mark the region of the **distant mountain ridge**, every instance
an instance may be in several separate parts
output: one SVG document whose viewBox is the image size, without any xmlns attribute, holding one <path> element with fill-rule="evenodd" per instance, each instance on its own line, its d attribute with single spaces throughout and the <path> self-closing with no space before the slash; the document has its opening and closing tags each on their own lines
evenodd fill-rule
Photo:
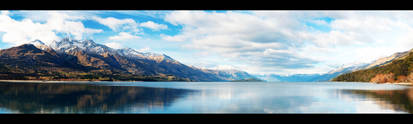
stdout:
<svg viewBox="0 0 413 124">
<path fill-rule="evenodd" d="M 262 80 L 255 77 L 256 76 L 251 75 L 246 72 L 233 69 L 221 70 L 206 69 L 202 69 L 203 71 L 207 73 L 211 73 L 217 76 L 221 79 L 228 80 L 247 80 L 247 79 Z"/>
<path fill-rule="evenodd" d="M 393 54 L 389 56 L 380 58 L 369 63 L 357 63 L 344 65 L 328 72 L 323 74 L 304 74 L 282 75 L 271 74 L 263 75 L 253 75 L 261 79 L 269 81 L 282 82 L 313 82 L 334 81 L 341 81 L 341 80 L 335 78 L 346 74 L 363 70 L 371 69 L 377 67 L 381 67 L 392 63 L 393 61 L 402 60 L 409 56 L 413 51 L 413 49 L 411 49 L 411 50 L 403 52 L 398 52 Z M 365 82 L 369 82 L 370 80 L 365 79 L 367 80 L 363 80 Z M 355 81 L 362 81 L 360 80 L 354 80 Z M 353 80 L 349 80 L 349 81 L 353 81 Z"/>
<path fill-rule="evenodd" d="M 326 73 L 320 74 L 303 74 L 283 75 L 270 74 L 264 75 L 253 75 L 261 79 L 269 81 L 278 82 L 320 82 L 329 81 L 335 77 L 341 74 L 347 73 L 349 72 L 356 71 L 360 69 L 362 69 L 369 65 L 370 64 L 362 63 L 357 63 L 359 64 L 354 64 L 344 65 L 336 69 L 334 69 Z"/>
<path fill-rule="evenodd" d="M 101 44 L 98 44 L 91 40 L 72 40 L 68 38 L 64 38 L 59 41 L 53 41 L 48 45 L 39 40 L 36 40 L 20 46 L 4 49 L 0 51 L 0 79 L 6 79 L 10 77 L 14 79 L 27 79 L 50 80 L 166 80 L 189 81 L 226 81 L 237 80 L 243 78 L 255 78 L 247 73 L 240 71 L 232 73 L 225 70 L 205 70 L 188 66 L 179 62 L 164 54 L 159 54 L 147 52 L 145 53 L 129 48 L 119 49 L 114 49 Z"/>
<path fill-rule="evenodd" d="M 402 52 L 396 53 L 388 57 L 383 57 L 369 63 L 356 63 L 344 65 L 330 71 L 326 73 L 320 74 L 304 74 L 282 75 L 271 74 L 267 75 L 253 75 L 255 76 L 262 79 L 270 81 L 283 82 L 317 82 L 330 81 L 334 78 L 340 75 L 357 71 L 359 70 L 368 69 L 388 64 L 389 63 L 394 60 L 401 59 L 407 56 L 409 52 L 410 51 L 405 51 L 407 52 Z"/>
</svg>

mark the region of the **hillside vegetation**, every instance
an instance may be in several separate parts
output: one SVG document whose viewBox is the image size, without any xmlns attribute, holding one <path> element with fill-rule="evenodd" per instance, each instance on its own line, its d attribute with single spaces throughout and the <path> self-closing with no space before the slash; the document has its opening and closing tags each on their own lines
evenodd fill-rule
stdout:
<svg viewBox="0 0 413 124">
<path fill-rule="evenodd" d="M 407 56 L 400 59 L 396 59 L 389 63 L 384 65 L 375 67 L 373 68 L 361 70 L 349 73 L 343 74 L 339 76 L 332 79 L 332 81 L 339 81 L 360 82 L 369 82 L 382 83 L 391 82 L 389 83 L 398 82 L 413 82 L 413 54 L 411 51 Z"/>
</svg>

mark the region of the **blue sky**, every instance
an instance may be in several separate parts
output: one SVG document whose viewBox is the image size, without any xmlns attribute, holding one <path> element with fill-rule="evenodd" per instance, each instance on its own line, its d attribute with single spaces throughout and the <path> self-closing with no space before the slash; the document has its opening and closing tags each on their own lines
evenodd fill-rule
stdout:
<svg viewBox="0 0 413 124">
<path fill-rule="evenodd" d="M 46 43 L 59 39 L 68 35 L 76 39 L 91 39 L 98 43 L 114 48 L 131 48 L 146 52 L 153 52 L 166 54 L 186 64 L 204 68 L 227 69 L 237 69 L 246 71 L 253 74 L 279 74 L 283 75 L 296 74 L 325 73 L 340 66 L 348 64 L 371 62 L 376 59 L 413 48 L 413 17 L 412 11 L 223 11 L 218 11 L 1 11 L 0 20 L 0 48 L 3 49 L 23 44 L 33 40 L 38 39 Z"/>
</svg>

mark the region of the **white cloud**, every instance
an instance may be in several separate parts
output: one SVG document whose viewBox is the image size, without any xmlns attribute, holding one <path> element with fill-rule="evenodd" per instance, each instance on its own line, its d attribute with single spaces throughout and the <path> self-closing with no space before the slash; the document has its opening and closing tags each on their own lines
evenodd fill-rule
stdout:
<svg viewBox="0 0 413 124">
<path fill-rule="evenodd" d="M 66 16 L 68 16 L 71 18 L 67 18 L 68 20 L 75 21 L 89 19 L 90 17 L 94 17 L 96 13 L 97 14 L 101 12 L 99 11 L 61 11 L 63 10 L 56 11 L 48 10 L 46 11 L 12 11 L 11 14 L 14 15 L 20 16 L 26 19 L 29 19 L 36 22 L 47 22 L 48 18 L 49 18 L 51 13 L 62 14 Z"/>
<path fill-rule="evenodd" d="M 134 35 L 130 34 L 132 33 L 125 32 L 122 32 L 118 33 L 118 35 L 112 36 L 108 38 L 110 40 L 104 44 L 112 48 L 119 49 L 126 47 L 124 46 L 129 47 L 133 47 L 131 46 L 127 45 L 131 43 L 132 42 L 136 42 L 133 40 L 137 40 L 142 38 L 141 37 Z M 146 51 L 151 49 L 149 48 L 144 48 L 140 50 Z"/>
<path fill-rule="evenodd" d="M 382 11 L 268 11 L 254 11 L 247 13 L 229 12 L 221 13 L 197 11 L 175 11 L 166 15 L 164 19 L 171 24 L 182 26 L 181 32 L 177 35 L 164 35 L 160 36 L 165 40 L 172 41 L 183 41 L 185 47 L 200 50 L 207 53 L 216 53 L 225 58 L 230 58 L 234 61 L 238 62 L 239 67 L 250 72 L 255 73 L 262 72 L 284 74 L 295 73 L 328 72 L 332 65 L 339 65 L 356 62 L 368 62 L 378 58 L 389 55 L 393 53 L 411 49 L 413 44 L 413 38 L 411 34 L 413 31 L 412 12 Z M 304 22 L 311 22 L 329 29 L 325 31 L 319 31 L 318 27 L 313 27 L 309 26 Z M 326 17 L 333 19 L 328 21 L 322 19 Z"/>
<path fill-rule="evenodd" d="M 6 10 L 2 11 L 1 10 L 1 15 L 9 15 L 10 12 Z"/>
<path fill-rule="evenodd" d="M 276 19 L 268 18 L 249 13 L 239 13 L 235 12 L 219 13 L 212 13 L 197 11 L 175 11 L 170 14 L 165 16 L 165 20 L 174 25 L 181 25 L 183 26 L 181 34 L 171 36 L 165 35 L 161 37 L 165 40 L 176 41 L 184 41 L 188 42 L 184 47 L 216 53 L 226 58 L 230 58 L 234 61 L 238 61 L 238 65 L 249 65 L 255 68 L 267 68 L 273 70 L 272 72 L 282 72 L 282 69 L 289 68 L 302 68 L 311 67 L 314 61 L 309 59 L 304 56 L 300 56 L 296 55 L 291 48 L 300 43 L 297 39 L 293 31 L 297 31 L 297 29 L 304 29 L 297 26 L 298 21 L 287 18 Z M 268 53 L 275 51 L 285 51 L 282 53 Z M 282 16 L 287 16 L 283 14 Z"/>
<path fill-rule="evenodd" d="M 171 41 L 175 41 L 179 42 L 184 41 L 189 37 L 185 35 L 179 35 L 171 36 L 163 34 L 162 34 L 160 35 L 163 40 Z"/>
<path fill-rule="evenodd" d="M 73 20 L 72 17 L 64 13 L 54 12 L 46 12 L 42 13 L 48 15 L 44 23 L 39 22 L 35 22 L 28 18 L 20 20 L 16 20 L 7 15 L 11 13 L 2 10 L 2 14 L 0 16 L 0 32 L 5 32 L 2 38 L 2 42 L 11 43 L 9 44 L 18 45 L 30 41 L 37 39 L 44 41 L 46 43 L 48 43 L 59 38 L 56 34 L 59 33 L 65 33 L 69 34 L 78 39 L 81 39 L 95 33 L 103 32 L 101 31 L 103 30 L 86 28 L 81 22 L 77 20 Z"/>
<path fill-rule="evenodd" d="M 231 11 L 222 13 L 197 11 L 169 11 L 156 13 L 156 15 L 162 14 L 163 19 L 173 25 L 182 27 L 177 35 L 161 35 L 163 40 L 180 42 L 170 42 L 174 45 L 180 45 L 191 50 L 199 52 L 193 55 L 204 60 L 211 59 L 206 63 L 219 63 L 215 65 L 230 65 L 255 73 L 261 72 L 270 73 L 298 73 L 327 72 L 333 66 L 361 61 L 366 62 L 395 53 L 411 49 L 413 44 L 413 21 L 412 11 L 251 11 L 244 13 Z M 1 41 L 7 43 L 15 45 L 38 39 L 45 42 L 49 42 L 58 38 L 57 34 L 67 33 L 78 39 L 86 38 L 104 30 L 88 28 L 80 21 L 88 19 L 94 20 L 108 27 L 117 34 L 108 38 L 107 44 L 114 48 L 120 48 L 141 38 L 140 33 L 140 28 L 149 28 L 153 30 L 173 29 L 164 24 L 158 24 L 152 21 L 140 23 L 131 18 L 121 19 L 110 17 L 104 18 L 96 16 L 96 12 L 70 11 L 1 11 L 0 18 L 0 31 Z M 10 17 L 15 14 L 24 19 L 14 19 Z M 329 29 L 321 31 L 317 25 Z M 323 20 L 325 16 L 333 19 L 329 21 Z M 192 62 L 197 59 L 185 59 Z M 126 11 L 133 15 L 134 11 Z M 305 22 L 316 24 L 311 26 Z"/>
<path fill-rule="evenodd" d="M 129 40 L 140 39 L 140 37 L 135 35 L 133 35 L 127 32 L 120 32 L 118 35 L 109 37 L 109 40 L 118 41 L 125 41 Z"/>
<path fill-rule="evenodd" d="M 133 30 L 131 31 L 137 32 L 139 31 L 137 26 L 139 25 L 134 21 L 135 20 L 129 18 L 125 19 L 119 19 L 112 17 L 103 18 L 95 16 L 96 17 L 92 17 L 92 19 L 106 26 L 107 26 L 114 31 Z"/>
<path fill-rule="evenodd" d="M 152 30 L 156 30 L 157 31 L 163 29 L 167 29 L 168 28 L 167 25 L 155 23 L 152 21 L 146 21 L 148 22 L 140 23 L 140 26 L 152 29 Z"/>
<path fill-rule="evenodd" d="M 120 49 L 124 48 L 122 44 L 115 42 L 111 42 L 103 44 L 105 45 L 112 48 L 116 49 Z"/>
<path fill-rule="evenodd" d="M 232 65 L 231 65 L 218 65 L 216 66 L 208 69 L 224 70 L 242 70 L 237 67 Z"/>
<path fill-rule="evenodd" d="M 151 48 L 150 47 L 147 47 L 139 49 L 136 51 L 143 52 L 147 52 L 151 51 Z"/>
</svg>

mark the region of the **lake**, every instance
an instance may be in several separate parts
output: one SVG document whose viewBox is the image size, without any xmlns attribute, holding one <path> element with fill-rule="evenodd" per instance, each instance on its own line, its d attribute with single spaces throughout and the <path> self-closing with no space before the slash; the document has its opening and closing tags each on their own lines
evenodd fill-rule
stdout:
<svg viewBox="0 0 413 124">
<path fill-rule="evenodd" d="M 357 83 L 349 82 L 299 82 L 295 83 L 287 82 L 283 83 L 269 82 L 86 82 L 32 83 L 4 82 L 0 82 L 0 113 L 413 113 L 413 90 L 406 86 L 386 84 Z"/>
</svg>

